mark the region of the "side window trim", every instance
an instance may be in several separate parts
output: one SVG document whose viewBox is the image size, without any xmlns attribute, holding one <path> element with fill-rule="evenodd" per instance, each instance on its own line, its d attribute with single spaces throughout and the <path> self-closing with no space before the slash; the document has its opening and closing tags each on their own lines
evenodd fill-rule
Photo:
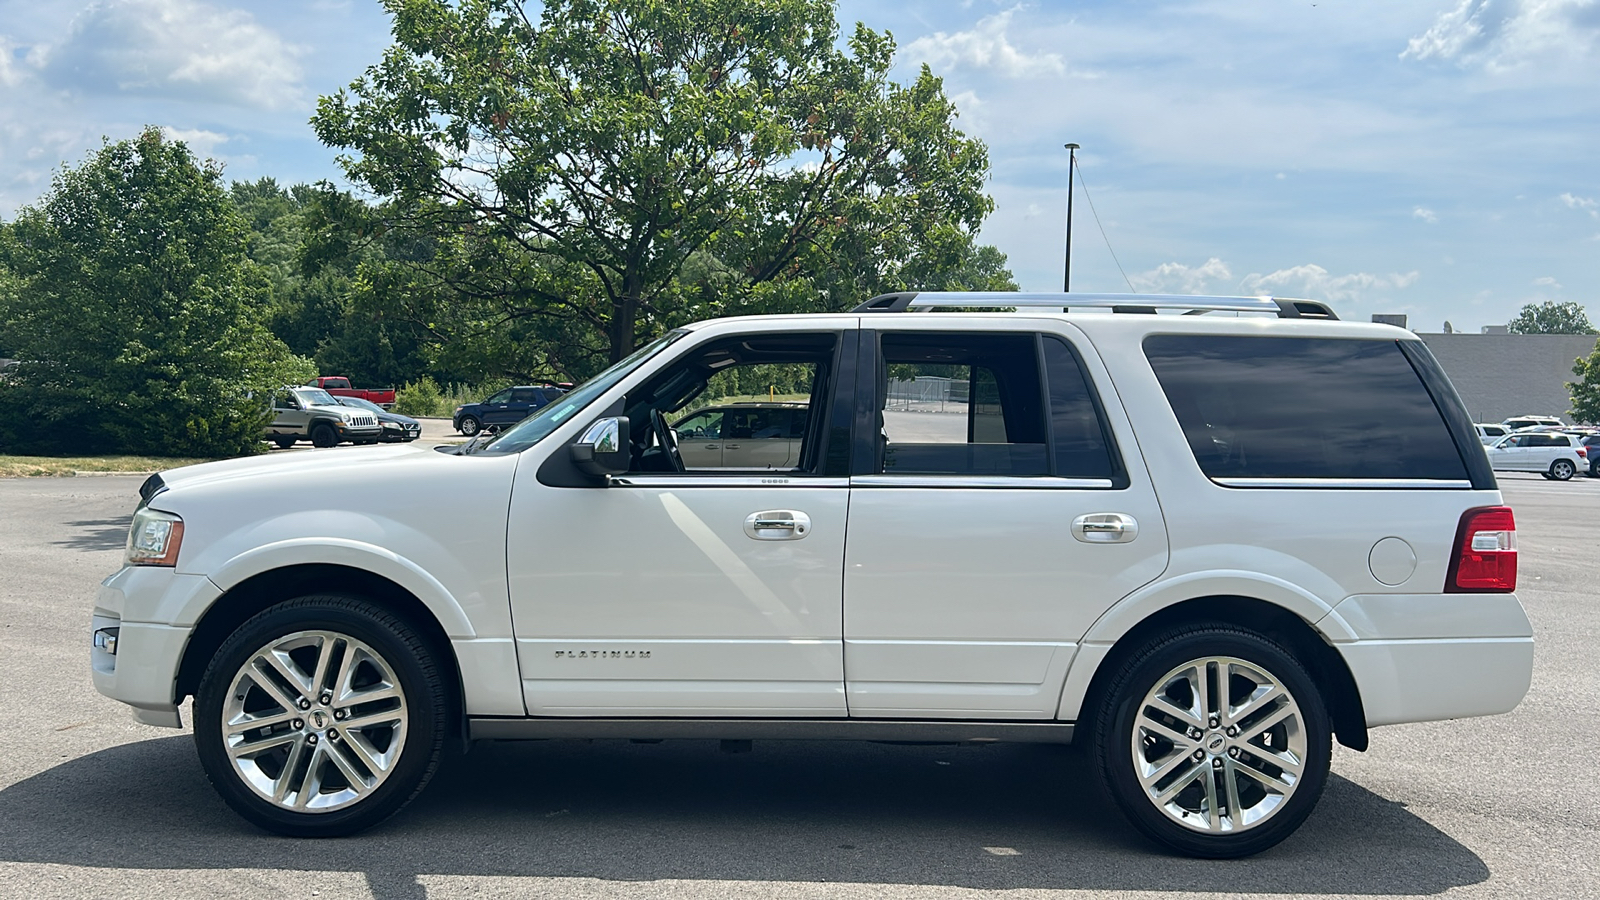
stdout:
<svg viewBox="0 0 1600 900">
<path fill-rule="evenodd" d="M 1102 441 L 1111 464 L 1111 488 L 1126 489 L 1131 485 L 1131 477 L 1123 454 L 1114 432 L 1099 388 L 1078 347 L 1063 335 L 1052 333 L 1046 334 L 1040 333 L 1040 365 L 1046 369 L 1043 380 L 1045 390 L 1047 415 L 1050 407 L 1048 368 L 1043 346 L 1043 340 L 1055 340 L 1065 347 L 1087 389 L 1087 393 L 1101 432 Z M 1053 467 L 1055 463 L 1054 447 L 1055 430 L 1052 416 L 1050 420 L 1051 456 Z"/>
<path fill-rule="evenodd" d="M 1397 342 L 1402 353 L 1419 377 L 1442 417 L 1463 461 L 1472 490 L 1497 490 L 1498 486 L 1492 467 L 1471 426 L 1472 420 L 1454 388 L 1426 344 L 1420 340 L 1407 340 Z"/>
</svg>

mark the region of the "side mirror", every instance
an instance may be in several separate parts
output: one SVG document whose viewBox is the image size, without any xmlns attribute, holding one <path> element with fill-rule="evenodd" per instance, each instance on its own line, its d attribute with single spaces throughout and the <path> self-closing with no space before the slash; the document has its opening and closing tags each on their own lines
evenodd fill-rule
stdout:
<svg viewBox="0 0 1600 900">
<path fill-rule="evenodd" d="M 626 473 L 630 467 L 631 457 L 629 422 L 627 417 L 611 417 L 601 419 L 592 424 L 570 448 L 571 457 L 574 463 L 581 471 L 594 476 L 605 478 Z"/>
</svg>

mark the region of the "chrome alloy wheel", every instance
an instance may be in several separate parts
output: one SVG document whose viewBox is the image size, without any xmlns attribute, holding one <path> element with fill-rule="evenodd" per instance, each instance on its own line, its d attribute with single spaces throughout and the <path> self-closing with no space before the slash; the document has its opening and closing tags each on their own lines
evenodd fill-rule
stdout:
<svg viewBox="0 0 1600 900">
<path fill-rule="evenodd" d="M 381 784 L 394 769 L 404 745 L 408 715 L 406 697 L 392 666 L 372 647 L 345 634 L 329 631 L 300 631 L 274 640 L 253 652 L 233 678 L 223 710 L 221 726 L 224 748 L 238 775 L 257 795 L 286 810 L 314 813 L 333 811 L 363 799 Z"/>
<path fill-rule="evenodd" d="M 1234 657 L 1216 656 L 1193 660 L 1168 671 L 1145 696 L 1135 714 L 1130 747 L 1136 774 L 1148 800 L 1170 820 L 1201 833 L 1237 833 L 1260 825 L 1284 807 L 1299 785 L 1308 757 L 1304 722 L 1299 705 L 1281 681 L 1258 665 Z"/>
</svg>

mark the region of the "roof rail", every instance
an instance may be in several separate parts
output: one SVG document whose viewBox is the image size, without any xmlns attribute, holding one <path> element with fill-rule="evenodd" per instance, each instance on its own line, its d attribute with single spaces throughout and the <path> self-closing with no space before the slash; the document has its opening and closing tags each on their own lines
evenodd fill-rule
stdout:
<svg viewBox="0 0 1600 900">
<path fill-rule="evenodd" d="M 1179 309 L 1190 315 L 1213 311 L 1232 311 L 1270 313 L 1282 318 L 1338 320 L 1328 305 L 1316 301 L 1263 297 L 1223 297 L 1155 294 L 1049 293 L 1012 292 L 900 292 L 877 296 L 852 310 L 857 313 L 878 312 L 903 312 L 915 309 L 951 308 L 972 309 L 999 308 L 1101 309 L 1124 313 L 1154 313 L 1159 309 Z"/>
</svg>

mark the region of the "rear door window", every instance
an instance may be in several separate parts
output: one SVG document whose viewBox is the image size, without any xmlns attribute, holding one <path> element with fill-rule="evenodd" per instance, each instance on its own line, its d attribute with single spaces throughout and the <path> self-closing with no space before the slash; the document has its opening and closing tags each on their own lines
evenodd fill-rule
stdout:
<svg viewBox="0 0 1600 900">
<path fill-rule="evenodd" d="M 1212 479 L 1267 478 L 1467 480 L 1469 474 L 1449 430 L 1423 381 L 1395 341 L 1208 335 L 1152 335 L 1144 340 L 1144 350 L 1202 471 Z"/>
</svg>

